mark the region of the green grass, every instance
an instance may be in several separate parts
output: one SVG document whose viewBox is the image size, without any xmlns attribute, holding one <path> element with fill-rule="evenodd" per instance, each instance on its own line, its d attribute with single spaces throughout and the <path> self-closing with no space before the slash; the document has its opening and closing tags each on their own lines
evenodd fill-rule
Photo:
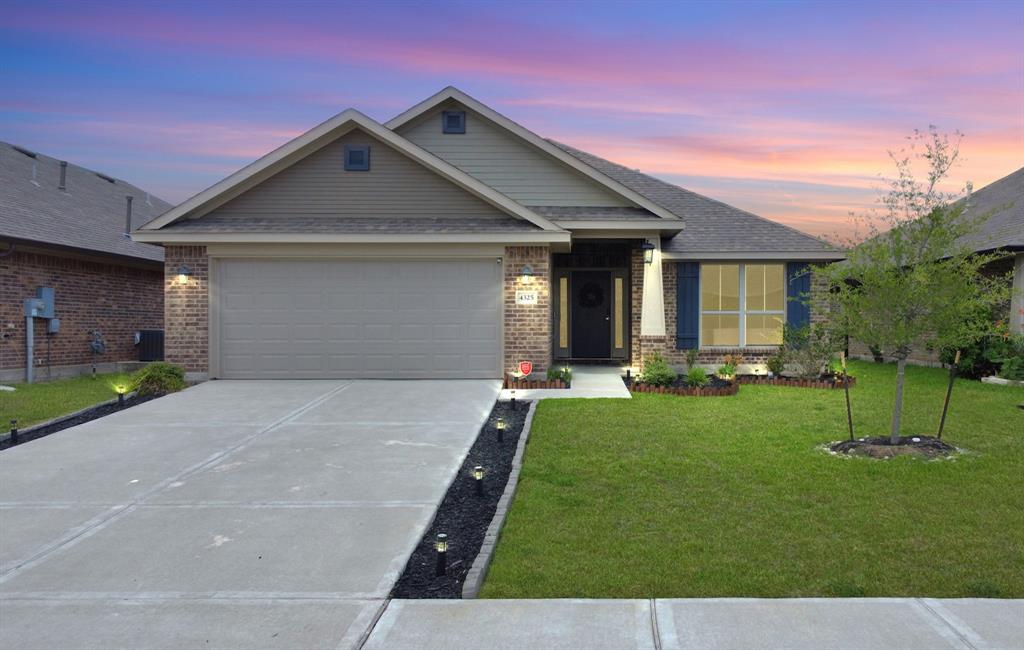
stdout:
<svg viewBox="0 0 1024 650">
<path fill-rule="evenodd" d="M 129 375 L 117 373 L 99 374 L 94 380 L 91 376 L 80 377 L 28 384 L 11 384 L 17 389 L 13 392 L 0 391 L 0 426 L 5 432 L 11 419 L 17 419 L 19 428 L 23 428 L 115 398 L 115 385 L 128 383 Z"/>
<path fill-rule="evenodd" d="M 482 594 L 490 598 L 607 597 L 845 596 L 1024 597 L 1024 410 L 1024 389 L 957 381 L 944 438 L 968 451 L 952 460 L 929 461 L 905 458 L 884 461 L 830 456 L 818 446 L 847 436 L 843 391 L 743 385 L 737 397 L 689 398 L 643 394 L 628 400 L 546 400 L 538 407 L 518 490 Z M 896 367 L 855 362 L 852 371 L 859 383 L 851 391 L 857 436 L 887 434 Z M 947 378 L 944 370 L 910 367 L 908 371 L 903 433 L 934 434 Z"/>
</svg>

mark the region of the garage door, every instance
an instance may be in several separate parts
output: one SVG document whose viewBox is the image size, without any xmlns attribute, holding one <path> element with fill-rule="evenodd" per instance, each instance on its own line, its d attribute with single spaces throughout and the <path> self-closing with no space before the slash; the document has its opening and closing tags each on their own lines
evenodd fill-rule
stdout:
<svg viewBox="0 0 1024 650">
<path fill-rule="evenodd" d="M 492 260 L 436 261 L 382 260 L 220 260 L 217 272 L 220 377 L 228 378 L 491 378 L 500 376 L 501 265 Z"/>
</svg>

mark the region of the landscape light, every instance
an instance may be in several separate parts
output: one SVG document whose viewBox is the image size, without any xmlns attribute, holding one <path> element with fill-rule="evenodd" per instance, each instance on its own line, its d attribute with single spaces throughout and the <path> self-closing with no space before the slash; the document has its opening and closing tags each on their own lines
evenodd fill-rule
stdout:
<svg viewBox="0 0 1024 650">
<path fill-rule="evenodd" d="M 186 285 L 188 282 L 188 278 L 192 275 L 192 271 L 188 266 L 184 264 L 178 267 L 177 274 L 177 283 L 180 285 Z"/>
<path fill-rule="evenodd" d="M 510 404 L 511 410 L 516 411 L 516 391 L 514 388 L 510 390 Z"/>
<path fill-rule="evenodd" d="M 501 416 L 496 420 L 495 426 L 497 433 L 498 443 L 503 442 L 504 438 L 504 432 L 507 426 L 505 421 Z"/>
<path fill-rule="evenodd" d="M 125 403 L 125 394 L 127 390 L 126 386 L 122 384 L 115 385 L 115 391 L 118 396 L 117 401 L 119 407 L 123 407 Z"/>
<path fill-rule="evenodd" d="M 439 577 L 446 575 L 447 561 L 447 554 L 448 546 L 447 535 L 443 533 L 439 533 L 436 537 L 434 545 L 437 555 L 435 571 L 435 576 Z"/>
<path fill-rule="evenodd" d="M 478 465 L 474 467 L 473 472 L 473 476 L 475 480 L 475 488 L 477 496 L 484 496 L 483 486 L 484 468 Z"/>
<path fill-rule="evenodd" d="M 17 444 L 18 432 L 16 418 L 9 421 L 11 426 L 10 433 L 9 444 L 12 446 Z"/>
</svg>

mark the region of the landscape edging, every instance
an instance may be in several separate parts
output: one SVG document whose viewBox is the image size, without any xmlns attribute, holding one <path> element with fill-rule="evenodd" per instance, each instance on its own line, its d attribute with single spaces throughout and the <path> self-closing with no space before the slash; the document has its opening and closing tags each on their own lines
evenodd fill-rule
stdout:
<svg viewBox="0 0 1024 650">
<path fill-rule="evenodd" d="M 806 379 L 783 377 L 776 377 L 772 378 L 762 377 L 738 376 L 736 382 L 740 384 L 751 385 L 764 385 L 826 389 L 842 389 L 844 386 L 844 382 L 838 380 L 833 382 L 811 379 Z M 856 378 L 852 376 L 848 376 L 847 381 L 850 387 L 856 386 Z"/>
<path fill-rule="evenodd" d="M 504 490 L 499 500 L 493 517 L 486 532 L 479 552 L 463 582 L 462 599 L 476 599 L 484 581 L 513 498 L 517 488 L 526 444 L 530 434 L 536 409 L 541 400 L 531 402 L 518 442 L 512 462 L 512 467 Z"/>
<path fill-rule="evenodd" d="M 19 436 L 27 436 L 40 429 L 58 424 L 85 414 L 95 409 L 102 407 L 116 405 L 118 398 L 113 399 L 88 406 L 72 413 L 59 416 L 43 422 L 34 424 L 27 428 L 23 429 L 19 428 Z M 8 430 L 4 435 L 0 436 L 0 443 L 8 441 L 11 435 Z M 124 399 L 127 400 L 138 394 L 134 391 L 125 394 Z"/>
</svg>

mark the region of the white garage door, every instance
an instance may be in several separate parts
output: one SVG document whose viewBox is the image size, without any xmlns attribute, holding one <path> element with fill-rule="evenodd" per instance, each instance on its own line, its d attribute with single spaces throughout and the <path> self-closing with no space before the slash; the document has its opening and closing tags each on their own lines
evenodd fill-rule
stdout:
<svg viewBox="0 0 1024 650">
<path fill-rule="evenodd" d="M 432 261 L 388 260 L 224 260 L 219 261 L 217 274 L 220 376 L 226 378 L 490 378 L 500 376 L 501 265 L 494 260 Z"/>
</svg>

